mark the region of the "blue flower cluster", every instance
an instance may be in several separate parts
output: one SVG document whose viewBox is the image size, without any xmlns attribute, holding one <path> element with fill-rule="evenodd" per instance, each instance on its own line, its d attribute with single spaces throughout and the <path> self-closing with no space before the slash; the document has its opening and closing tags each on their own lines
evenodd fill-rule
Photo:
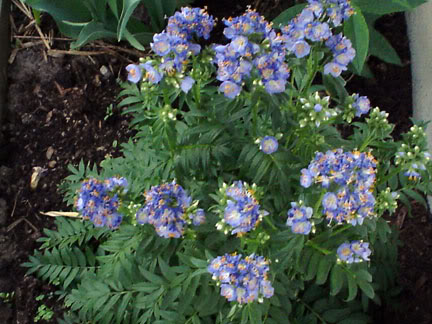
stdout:
<svg viewBox="0 0 432 324">
<path fill-rule="evenodd" d="M 139 82 L 143 77 L 152 84 L 156 84 L 160 82 L 164 74 L 172 76 L 177 72 L 183 72 L 185 66 L 188 62 L 189 56 L 199 54 L 201 50 L 201 46 L 192 42 L 194 35 L 208 39 L 215 22 L 212 16 L 209 16 L 205 9 L 184 7 L 169 18 L 167 28 L 161 33 L 155 34 L 151 46 L 153 52 L 162 57 L 161 62 L 156 68 L 151 61 L 137 65 L 131 64 L 126 67 L 128 74 L 128 80 L 134 83 Z M 187 77 L 181 80 L 181 88 L 184 92 L 188 92 L 195 81 L 191 77 Z"/>
<path fill-rule="evenodd" d="M 334 26 L 336 27 L 342 24 L 342 22 L 348 19 L 354 13 L 354 9 L 350 4 L 350 0 L 321 0 L 320 2 L 327 7 L 326 12 L 327 15 L 331 20 Z M 317 3 L 319 1 L 313 0 L 308 0 L 309 4 L 313 3 Z"/>
<path fill-rule="evenodd" d="M 293 233 L 307 235 L 311 232 L 312 225 L 309 219 L 311 218 L 314 210 L 310 207 L 303 206 L 302 202 L 297 203 L 295 202 L 291 202 L 292 208 L 288 210 L 287 214 L 288 218 L 287 217 L 286 225 L 291 227 Z"/>
<path fill-rule="evenodd" d="M 372 192 L 375 181 L 376 161 L 370 153 L 362 153 L 357 151 L 351 152 L 344 152 L 341 148 L 337 150 L 317 153 L 314 160 L 310 163 L 307 169 L 302 169 L 300 182 L 303 187 L 308 188 L 313 182 L 320 183 L 322 187 L 333 190 L 325 193 L 322 200 L 323 212 L 330 221 L 335 221 L 338 223 L 347 222 L 353 225 L 362 224 L 365 217 L 374 215 L 375 198 Z"/>
<path fill-rule="evenodd" d="M 255 300 L 259 300 L 263 297 L 268 298 L 272 297 L 274 293 L 274 289 L 268 279 L 269 263 L 264 257 L 253 254 L 244 258 L 240 255 L 235 254 L 226 254 L 213 259 L 207 269 L 209 273 L 211 273 L 214 280 L 218 281 L 221 287 L 221 295 L 229 301 L 236 301 L 240 304 L 250 303 Z"/>
<path fill-rule="evenodd" d="M 231 42 L 225 45 L 214 45 L 215 54 L 214 63 L 218 66 L 217 79 L 222 82 L 219 89 L 228 98 L 234 98 L 241 92 L 243 79 L 249 76 L 254 66 L 257 69 L 265 88 L 268 93 L 279 93 L 285 91 L 285 85 L 289 75 L 289 70 L 287 65 L 284 61 L 285 57 L 285 53 L 280 46 L 272 48 L 272 47 L 262 45 L 271 39 L 276 39 L 276 34 L 267 21 L 254 10 L 249 9 L 241 16 L 224 20 L 225 25 L 224 34 Z"/>
<path fill-rule="evenodd" d="M 227 198 L 223 218 L 221 221 L 216 224 L 217 228 L 226 232 L 231 231 L 231 234 L 237 234 L 237 236 L 241 236 L 250 231 L 256 228 L 256 227 L 261 221 L 264 216 L 268 215 L 268 211 L 260 210 L 260 206 L 254 195 L 255 191 L 246 184 L 240 181 L 236 181 L 224 191 Z"/>
<path fill-rule="evenodd" d="M 205 222 L 205 217 L 203 209 L 197 209 L 194 214 L 188 211 L 189 207 L 191 207 L 192 199 L 182 187 L 174 182 L 166 183 L 158 186 L 154 186 L 144 194 L 146 201 L 145 206 L 138 210 L 136 217 L 137 223 L 142 224 L 149 224 L 153 225 L 158 235 L 164 238 L 178 238 L 183 235 L 187 224 L 192 223 L 195 225 L 199 225 Z"/>
<path fill-rule="evenodd" d="M 330 74 L 335 77 L 339 77 L 342 72 L 346 70 L 349 63 L 355 58 L 356 52 L 352 45 L 351 41 L 340 33 L 329 37 L 325 44 L 329 48 L 333 54 L 333 59 L 329 63 L 325 64 L 324 69 L 324 74 Z"/>
<path fill-rule="evenodd" d="M 370 260 L 369 257 L 371 255 L 371 251 L 369 247 L 369 243 L 358 241 L 353 241 L 349 243 L 345 243 L 341 244 L 337 250 L 337 254 L 340 261 L 347 263 L 357 263 Z"/>
<path fill-rule="evenodd" d="M 120 205 L 118 194 L 123 194 L 127 192 L 128 183 L 125 178 L 112 177 L 103 181 L 98 180 L 94 178 L 90 178 L 82 182 L 75 205 L 77 209 L 82 215 L 84 219 L 88 219 L 93 222 L 96 227 L 102 227 L 106 226 L 112 229 L 118 228 L 124 216 L 117 211 Z"/>
<path fill-rule="evenodd" d="M 154 35 L 151 45 L 152 50 L 158 55 L 166 59 L 165 63 L 172 62 L 178 71 L 182 71 L 184 65 L 191 54 L 197 55 L 201 49 L 199 45 L 191 42 L 194 34 L 198 37 L 202 37 L 208 39 L 215 23 L 213 17 L 208 15 L 205 9 L 184 7 L 179 11 L 169 18 L 167 28 L 161 33 Z"/>
<path fill-rule="evenodd" d="M 308 4 L 299 15 L 298 15 L 287 25 L 281 28 L 285 48 L 294 54 L 298 58 L 304 57 L 310 53 L 310 46 L 309 42 L 320 42 L 325 41 L 325 45 L 330 49 L 333 54 L 333 59 L 324 66 L 324 74 L 330 74 L 337 78 L 341 73 L 347 69 L 347 65 L 354 59 L 355 52 L 350 41 L 341 34 L 336 35 L 332 35 L 331 28 L 339 26 L 344 20 L 349 18 L 354 12 L 352 8 L 347 0 L 324 0 L 320 1 L 314 0 L 308 0 Z"/>
</svg>

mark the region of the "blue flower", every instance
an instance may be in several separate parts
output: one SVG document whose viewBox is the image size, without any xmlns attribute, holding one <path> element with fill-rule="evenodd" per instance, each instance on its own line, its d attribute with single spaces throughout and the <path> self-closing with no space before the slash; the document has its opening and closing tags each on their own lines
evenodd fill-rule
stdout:
<svg viewBox="0 0 432 324">
<path fill-rule="evenodd" d="M 219 87 L 219 91 L 223 92 L 225 96 L 231 99 L 235 98 L 240 93 L 241 87 L 235 83 L 230 81 L 224 81 Z"/>
<path fill-rule="evenodd" d="M 274 293 L 274 289 L 268 279 L 269 263 L 264 257 L 253 254 L 244 258 L 240 255 L 235 254 L 227 254 L 219 256 L 211 261 L 207 269 L 213 279 L 220 283 L 221 291 L 221 296 L 225 297 L 228 301 L 235 301 L 241 304 L 253 302 L 261 297 L 268 298 L 272 297 Z"/>
<path fill-rule="evenodd" d="M 292 47 L 292 51 L 293 51 L 297 58 L 301 58 L 309 54 L 310 52 L 310 46 L 307 42 L 303 40 L 298 40 L 300 41 L 295 42 Z"/>
<path fill-rule="evenodd" d="M 347 67 L 342 65 L 335 62 L 330 62 L 324 65 L 324 74 L 330 74 L 334 77 L 339 77 L 343 71 L 347 70 Z"/>
<path fill-rule="evenodd" d="M 353 106 L 356 110 L 356 112 L 355 116 L 359 117 L 364 114 L 368 113 L 370 109 L 371 108 L 369 99 L 365 96 L 360 96 L 357 94 L 356 93 L 353 97 L 355 101 L 353 104 Z"/>
<path fill-rule="evenodd" d="M 287 213 L 288 219 L 287 217 L 286 225 L 291 227 L 293 233 L 307 235 L 309 234 L 312 228 L 312 223 L 308 220 L 312 217 L 313 211 L 312 207 L 303 206 L 302 202 L 297 203 L 295 202 L 291 202 L 292 207 Z"/>
<path fill-rule="evenodd" d="M 306 188 L 310 187 L 313 182 L 313 176 L 309 170 L 307 169 L 302 169 L 301 171 L 300 184 L 305 188 Z"/>
<path fill-rule="evenodd" d="M 263 153 L 267 154 L 271 154 L 277 151 L 278 149 L 278 142 L 276 138 L 272 136 L 266 136 L 261 140 L 260 145 L 260 150 L 264 152 Z"/>
<path fill-rule="evenodd" d="M 352 250 L 351 249 L 351 244 L 349 243 L 344 243 L 340 245 L 337 250 L 337 254 L 340 260 L 347 263 L 353 263 L 354 261 L 354 255 Z"/>
<path fill-rule="evenodd" d="M 132 64 L 130 64 L 126 66 L 126 70 L 128 71 L 128 76 L 127 78 L 130 82 L 137 83 L 141 80 L 142 74 L 141 69 L 138 65 Z"/>
<path fill-rule="evenodd" d="M 357 263 L 365 261 L 370 261 L 369 256 L 371 255 L 371 251 L 369 247 L 369 243 L 364 242 L 360 241 L 353 241 L 349 243 L 347 242 L 340 245 L 337 251 L 338 258 L 343 262 L 348 263 Z"/>
<path fill-rule="evenodd" d="M 180 86 L 183 92 L 188 93 L 189 91 L 192 87 L 195 82 L 196 81 L 192 78 L 188 76 L 189 77 L 185 77 L 181 82 L 181 86 Z"/>
<path fill-rule="evenodd" d="M 164 56 L 168 54 L 171 50 L 171 37 L 165 32 L 159 34 L 155 34 L 153 38 L 153 43 L 150 44 L 152 49 L 156 54 L 160 56 Z"/>
<path fill-rule="evenodd" d="M 286 80 L 280 79 L 276 79 L 278 80 L 270 80 L 264 83 L 266 91 L 271 94 L 277 93 L 281 93 L 285 91 L 285 88 Z"/>
<path fill-rule="evenodd" d="M 204 224 L 206 220 L 205 213 L 203 209 L 197 209 L 194 214 L 190 215 L 190 217 L 192 220 L 193 225 L 198 226 Z"/>
<path fill-rule="evenodd" d="M 145 78 L 148 79 L 149 82 L 153 84 L 155 84 L 159 83 L 162 78 L 162 75 L 152 66 L 150 62 L 140 64 L 140 66 L 146 70 Z"/>
</svg>

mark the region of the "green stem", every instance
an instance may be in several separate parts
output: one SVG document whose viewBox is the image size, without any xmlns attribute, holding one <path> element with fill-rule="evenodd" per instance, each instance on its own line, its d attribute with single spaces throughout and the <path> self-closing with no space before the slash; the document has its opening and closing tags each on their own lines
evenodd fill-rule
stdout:
<svg viewBox="0 0 432 324">
<path fill-rule="evenodd" d="M 253 104 L 252 111 L 252 135 L 253 137 L 257 137 L 257 127 L 258 111 L 258 107 L 260 103 L 260 99 L 259 98 L 254 106 Z"/>
<path fill-rule="evenodd" d="M 266 223 L 267 221 L 267 223 L 272 229 L 276 231 L 277 229 L 277 227 L 273 224 L 269 218 L 270 217 L 264 216 L 263 218 Z"/>
<path fill-rule="evenodd" d="M 323 254 L 326 255 L 328 255 L 332 253 L 333 252 L 326 249 L 324 249 L 317 245 L 313 240 L 310 240 L 306 242 L 306 246 L 309 246 L 317 250 Z"/>
<path fill-rule="evenodd" d="M 317 317 L 322 324 L 326 324 L 327 323 L 324 319 L 324 318 L 321 317 L 320 314 L 319 314 L 310 306 L 300 298 L 299 299 L 299 300 L 313 315 Z"/>
<path fill-rule="evenodd" d="M 375 129 L 373 129 L 371 133 L 368 135 L 366 139 L 361 146 L 359 150 L 361 152 L 363 152 L 370 143 L 371 142 L 375 139 Z"/>
<path fill-rule="evenodd" d="M 319 198 L 314 207 L 313 215 L 317 215 L 318 213 L 318 209 L 319 209 L 322 202 L 324 196 L 326 192 L 326 190 L 323 190 L 321 193 L 321 194 Z"/>
<path fill-rule="evenodd" d="M 378 186 L 386 182 L 394 176 L 401 172 L 402 170 L 402 166 L 400 166 L 395 169 L 389 174 L 385 177 L 378 183 L 375 185 Z"/>
<path fill-rule="evenodd" d="M 351 225 L 345 225 L 340 228 L 336 230 L 330 234 L 330 237 L 335 236 L 340 233 L 343 232 L 353 226 Z"/>
</svg>

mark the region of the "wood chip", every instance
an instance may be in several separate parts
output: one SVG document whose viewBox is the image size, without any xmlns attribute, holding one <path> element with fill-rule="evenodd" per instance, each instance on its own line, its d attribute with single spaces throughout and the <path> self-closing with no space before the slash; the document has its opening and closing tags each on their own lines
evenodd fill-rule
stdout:
<svg viewBox="0 0 432 324">
<path fill-rule="evenodd" d="M 53 217 L 57 217 L 62 216 L 66 217 L 79 218 L 81 217 L 79 213 L 75 212 L 69 212 L 53 211 L 49 211 L 47 212 L 39 212 L 43 215 Z"/>
</svg>

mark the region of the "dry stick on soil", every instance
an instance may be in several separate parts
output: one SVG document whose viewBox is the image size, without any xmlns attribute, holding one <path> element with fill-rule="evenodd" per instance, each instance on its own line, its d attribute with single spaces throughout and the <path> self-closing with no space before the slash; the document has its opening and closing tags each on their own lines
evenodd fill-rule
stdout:
<svg viewBox="0 0 432 324">
<path fill-rule="evenodd" d="M 40 28 L 36 22 L 30 9 L 24 4 L 16 0 L 12 0 L 12 1 L 17 7 L 20 10 L 30 19 L 32 25 L 33 23 L 35 27 L 35 28 L 40 36 L 46 48 L 49 50 L 51 49 L 50 43 L 42 32 Z"/>
</svg>

